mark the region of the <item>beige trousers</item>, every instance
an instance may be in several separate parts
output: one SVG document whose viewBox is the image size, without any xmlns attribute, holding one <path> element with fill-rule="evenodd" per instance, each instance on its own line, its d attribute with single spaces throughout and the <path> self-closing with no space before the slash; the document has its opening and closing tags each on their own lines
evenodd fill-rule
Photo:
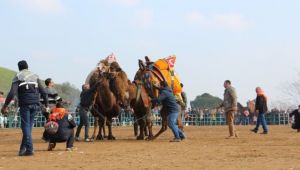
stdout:
<svg viewBox="0 0 300 170">
<path fill-rule="evenodd" d="M 234 124 L 234 113 L 236 112 L 232 111 L 228 111 L 227 113 L 226 111 L 226 118 L 227 124 L 229 128 L 229 135 L 232 136 L 237 136 L 236 130 Z"/>
</svg>

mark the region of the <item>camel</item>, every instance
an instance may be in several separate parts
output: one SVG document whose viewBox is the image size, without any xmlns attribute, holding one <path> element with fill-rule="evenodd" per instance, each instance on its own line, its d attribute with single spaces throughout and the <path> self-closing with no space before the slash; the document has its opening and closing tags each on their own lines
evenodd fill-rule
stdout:
<svg viewBox="0 0 300 170">
<path fill-rule="evenodd" d="M 166 81 L 164 76 L 157 67 L 155 67 L 149 58 L 146 55 L 145 60 L 146 60 L 146 64 L 141 60 L 139 60 L 139 73 L 141 78 L 142 78 L 143 85 L 149 97 L 152 98 L 157 97 L 159 92 L 158 91 L 158 86 L 159 82 L 164 81 Z M 162 124 L 161 128 L 158 133 L 152 137 L 148 139 L 153 140 L 155 139 L 159 136 L 165 131 L 167 130 L 167 110 L 163 107 L 160 112 L 162 117 Z M 177 120 L 178 127 L 183 129 L 183 125 L 182 122 L 181 117 L 178 117 Z"/>
<path fill-rule="evenodd" d="M 129 81 L 129 90 L 128 90 L 130 98 L 130 107 L 133 109 L 135 118 L 136 118 L 135 122 L 139 127 L 140 132 L 138 136 L 137 136 L 137 140 L 144 140 L 144 138 L 147 132 L 148 129 L 149 131 L 148 137 L 147 139 L 149 140 L 153 138 L 152 128 L 151 111 L 151 103 L 147 93 L 144 87 L 141 82 L 137 77 L 139 73 L 139 70 L 136 75 L 136 79 L 131 83 Z M 135 134 L 137 135 L 137 130 L 138 128 L 135 124 L 134 128 L 135 130 Z"/>
<path fill-rule="evenodd" d="M 127 107 L 129 97 L 128 92 L 128 81 L 126 73 L 121 69 L 117 62 L 114 62 L 110 64 L 109 68 L 106 68 L 106 72 L 98 70 L 91 76 L 90 80 L 90 84 L 97 82 L 95 81 L 100 81 L 97 92 L 95 95 L 94 100 L 93 107 L 91 111 L 98 123 L 95 122 L 94 131 L 93 137 L 95 135 L 97 127 L 97 123 L 99 126 L 99 131 L 96 139 L 103 140 L 105 136 L 105 121 L 108 128 L 108 135 L 107 140 L 113 140 L 116 138 L 112 134 L 112 118 L 118 116 L 121 111 L 121 106 Z M 102 129 L 104 133 L 104 137 L 102 134 Z"/>
</svg>

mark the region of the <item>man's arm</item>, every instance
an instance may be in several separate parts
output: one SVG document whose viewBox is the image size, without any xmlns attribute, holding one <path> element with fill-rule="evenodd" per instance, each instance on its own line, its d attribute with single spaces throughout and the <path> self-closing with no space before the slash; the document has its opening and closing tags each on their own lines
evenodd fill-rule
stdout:
<svg viewBox="0 0 300 170">
<path fill-rule="evenodd" d="M 9 92 L 7 97 L 5 101 L 5 103 L 3 107 L 7 107 L 13 98 L 17 95 L 18 91 L 18 84 L 19 86 L 18 81 L 14 81 L 11 86 L 10 92 Z"/>
</svg>

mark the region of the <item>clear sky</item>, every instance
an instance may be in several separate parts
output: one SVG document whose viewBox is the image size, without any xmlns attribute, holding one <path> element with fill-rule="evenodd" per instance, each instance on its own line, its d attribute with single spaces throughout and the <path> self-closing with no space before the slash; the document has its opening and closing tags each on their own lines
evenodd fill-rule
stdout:
<svg viewBox="0 0 300 170">
<path fill-rule="evenodd" d="M 173 54 L 177 55 L 176 69 L 182 80 L 189 99 L 193 101 L 196 96 L 206 92 L 216 96 L 223 97 L 223 81 L 227 79 L 231 80 L 238 93 L 239 100 L 243 105 L 247 100 L 255 97 L 255 87 L 260 86 L 264 88 L 271 101 L 280 100 L 282 95 L 281 85 L 290 82 L 297 78 L 300 70 L 300 0 L 294 0 L 159 0 L 87 0 L 83 1 L 65 0 L 0 0 L 0 65 L 17 71 L 17 62 L 22 59 L 27 60 L 31 70 L 39 74 L 42 79 L 52 77 L 54 81 L 60 83 L 68 81 L 79 88 L 90 70 L 94 68 L 97 62 L 112 52 L 116 54 L 121 65 L 131 79 L 138 68 L 137 60 L 148 54 L 153 60 Z"/>
</svg>

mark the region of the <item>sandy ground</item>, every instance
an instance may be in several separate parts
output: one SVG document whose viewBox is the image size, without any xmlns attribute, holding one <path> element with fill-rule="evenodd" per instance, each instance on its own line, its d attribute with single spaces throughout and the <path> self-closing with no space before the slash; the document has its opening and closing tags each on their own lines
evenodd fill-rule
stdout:
<svg viewBox="0 0 300 170">
<path fill-rule="evenodd" d="M 165 133 L 158 139 L 154 141 L 136 141 L 133 135 L 133 127 L 114 127 L 114 134 L 118 139 L 114 141 L 98 141 L 90 143 L 80 142 L 74 143 L 78 150 L 70 152 L 65 152 L 65 143 L 58 144 L 54 151 L 50 152 L 46 150 L 48 145 L 40 139 L 43 129 L 34 129 L 33 132 L 35 155 L 30 157 L 21 157 L 17 156 L 21 135 L 21 129 L 0 129 L 0 170 L 15 169 L 218 169 L 268 169 L 272 170 L 277 169 L 284 169 L 291 170 L 300 169 L 300 133 L 295 132 L 288 126 L 270 126 L 270 134 L 266 135 L 250 133 L 251 126 L 237 126 L 240 135 L 240 139 L 225 139 L 228 133 L 226 125 L 219 127 L 186 127 L 185 130 L 188 139 L 179 143 L 170 143 L 169 141 L 172 137 L 170 130 Z M 155 131 L 159 130 L 156 126 Z"/>
</svg>

